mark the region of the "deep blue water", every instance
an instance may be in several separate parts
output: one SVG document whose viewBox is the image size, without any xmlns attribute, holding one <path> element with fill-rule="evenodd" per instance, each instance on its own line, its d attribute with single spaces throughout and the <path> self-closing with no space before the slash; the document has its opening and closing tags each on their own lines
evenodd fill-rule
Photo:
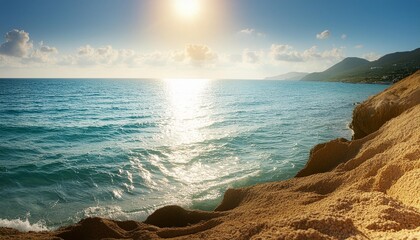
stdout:
<svg viewBox="0 0 420 240">
<path fill-rule="evenodd" d="M 227 188 L 246 186 L 257 183 L 291 178 L 307 161 L 310 148 L 316 144 L 339 137 L 351 138 L 351 130 L 347 127 L 355 104 L 382 90 L 387 86 L 336 83 L 268 81 L 214 80 L 158 80 L 64 79 L 1 79 L 0 84 L 0 226 L 26 226 L 33 229 L 44 226 L 51 228 L 79 221 L 83 217 L 100 216 L 118 219 L 131 219 L 142 220 L 155 209 L 164 205 L 177 204 L 190 208 L 211 209 L 215 207 Z"/>
</svg>

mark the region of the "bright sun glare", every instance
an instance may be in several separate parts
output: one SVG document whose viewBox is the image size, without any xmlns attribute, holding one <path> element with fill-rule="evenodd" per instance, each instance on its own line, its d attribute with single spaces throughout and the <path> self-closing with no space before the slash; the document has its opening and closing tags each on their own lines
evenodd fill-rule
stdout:
<svg viewBox="0 0 420 240">
<path fill-rule="evenodd" d="M 199 1 L 201 0 L 173 0 L 174 2 L 175 9 L 178 15 L 185 18 L 191 18 L 195 16 L 199 13 L 200 9 L 200 6 Z"/>
</svg>

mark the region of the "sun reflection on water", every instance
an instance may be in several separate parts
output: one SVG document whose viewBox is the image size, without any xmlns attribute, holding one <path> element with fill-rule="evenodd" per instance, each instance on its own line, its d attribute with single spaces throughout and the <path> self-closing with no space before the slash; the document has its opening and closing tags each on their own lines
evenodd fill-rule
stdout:
<svg viewBox="0 0 420 240">
<path fill-rule="evenodd" d="M 211 81 L 207 79 L 165 79 L 165 92 L 168 102 L 168 108 L 167 113 L 169 117 L 166 127 L 166 136 L 170 150 L 167 156 L 168 163 L 172 171 L 167 174 L 184 186 L 178 189 L 180 195 L 183 195 L 186 199 L 190 199 L 192 194 L 199 192 L 203 190 L 203 181 L 214 179 L 218 175 L 213 171 L 209 171 L 209 167 L 207 163 L 202 163 L 202 158 L 210 147 L 202 144 L 208 136 L 204 130 L 211 122 L 211 110 L 208 103 L 210 101 L 208 91 Z"/>
<path fill-rule="evenodd" d="M 165 91 L 168 101 L 168 112 L 170 117 L 170 121 L 167 125 L 167 133 L 173 144 L 177 145 L 182 144 L 189 144 L 203 140 L 206 136 L 199 129 L 207 125 L 209 121 L 207 109 L 205 109 L 205 92 L 211 81 L 207 79 L 165 79 Z"/>
<path fill-rule="evenodd" d="M 228 154 L 221 157 L 213 154 L 222 146 L 212 142 L 221 135 L 214 135 L 210 126 L 219 121 L 215 116 L 214 107 L 217 103 L 212 92 L 212 80 L 204 79 L 165 79 L 163 82 L 165 98 L 165 120 L 161 125 L 161 146 L 159 150 L 162 154 L 156 154 L 148 159 L 149 163 L 158 168 L 166 181 L 160 181 L 158 185 L 160 199 L 164 200 L 164 204 L 178 204 L 191 207 L 194 203 L 221 198 L 224 187 L 238 181 L 244 181 L 258 173 L 254 171 L 242 171 L 243 166 L 239 164 L 240 160 L 236 155 Z M 239 173 L 236 178 L 232 173 Z"/>
</svg>

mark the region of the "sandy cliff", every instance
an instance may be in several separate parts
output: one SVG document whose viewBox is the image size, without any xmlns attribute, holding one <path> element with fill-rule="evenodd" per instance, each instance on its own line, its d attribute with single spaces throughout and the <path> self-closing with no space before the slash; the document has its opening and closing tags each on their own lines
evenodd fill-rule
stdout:
<svg viewBox="0 0 420 240">
<path fill-rule="evenodd" d="M 352 124 L 355 134 L 354 140 L 338 139 L 313 147 L 307 165 L 293 179 L 227 191 L 222 202 L 214 212 L 191 211 L 175 206 L 168 206 L 156 211 L 144 222 L 127 221 L 123 222 L 97 218 L 83 219 L 79 224 L 60 229 L 54 232 L 38 233 L 22 233 L 9 229 L 0 229 L 0 239 L 60 239 L 90 239 L 113 238 L 151 239 L 158 238 L 193 239 L 360 239 L 420 239 L 420 71 L 392 86 L 387 90 L 373 97 L 356 107 Z"/>
<path fill-rule="evenodd" d="M 357 139 L 362 138 L 377 130 L 387 121 L 399 115 L 406 110 L 416 105 L 420 104 L 420 71 L 418 71 L 403 81 L 400 81 L 381 93 L 370 98 L 362 104 L 357 106 L 354 111 L 351 126 L 354 131 L 353 139 Z"/>
</svg>

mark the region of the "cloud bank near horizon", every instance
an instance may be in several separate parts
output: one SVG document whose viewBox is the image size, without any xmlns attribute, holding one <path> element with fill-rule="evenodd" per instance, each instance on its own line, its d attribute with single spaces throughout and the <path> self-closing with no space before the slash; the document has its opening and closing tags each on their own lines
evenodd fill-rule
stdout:
<svg viewBox="0 0 420 240">
<path fill-rule="evenodd" d="M 321 50 L 315 45 L 303 50 L 299 50 L 289 44 L 274 43 L 263 49 L 244 48 L 241 52 L 233 53 L 218 51 L 205 44 L 186 44 L 183 49 L 178 49 L 163 51 L 158 50 L 146 53 L 141 53 L 131 49 L 117 49 L 110 45 L 96 47 L 88 44 L 79 47 L 69 54 L 61 53 L 57 47 L 47 45 L 42 41 L 38 44 L 33 43 L 27 31 L 14 29 L 5 34 L 5 41 L 0 44 L 0 67 L 4 69 L 21 69 L 26 68 L 51 70 L 56 69 L 72 69 L 72 71 L 64 71 L 68 74 L 74 71 L 86 72 L 90 69 L 113 69 L 117 72 L 121 72 L 124 77 L 130 77 L 124 75 L 124 69 L 130 69 L 130 75 L 138 69 L 138 75 L 133 77 L 141 77 L 146 72 L 157 73 L 158 77 L 165 77 L 163 73 L 168 69 L 173 69 L 167 74 L 175 74 L 175 69 L 188 73 L 185 75 L 203 75 L 211 77 L 212 72 L 217 72 L 221 78 L 224 73 L 228 77 L 234 78 L 238 76 L 255 73 L 263 77 L 272 73 L 262 71 L 270 68 L 272 72 L 291 71 L 316 71 L 336 63 L 345 58 L 345 47 Z M 246 35 L 258 35 L 258 31 L 254 29 L 244 29 L 239 32 Z M 327 38 L 330 34 L 327 29 L 316 36 L 323 39 Z M 378 56 L 374 53 L 370 52 L 363 55 L 366 59 L 370 60 Z"/>
</svg>

